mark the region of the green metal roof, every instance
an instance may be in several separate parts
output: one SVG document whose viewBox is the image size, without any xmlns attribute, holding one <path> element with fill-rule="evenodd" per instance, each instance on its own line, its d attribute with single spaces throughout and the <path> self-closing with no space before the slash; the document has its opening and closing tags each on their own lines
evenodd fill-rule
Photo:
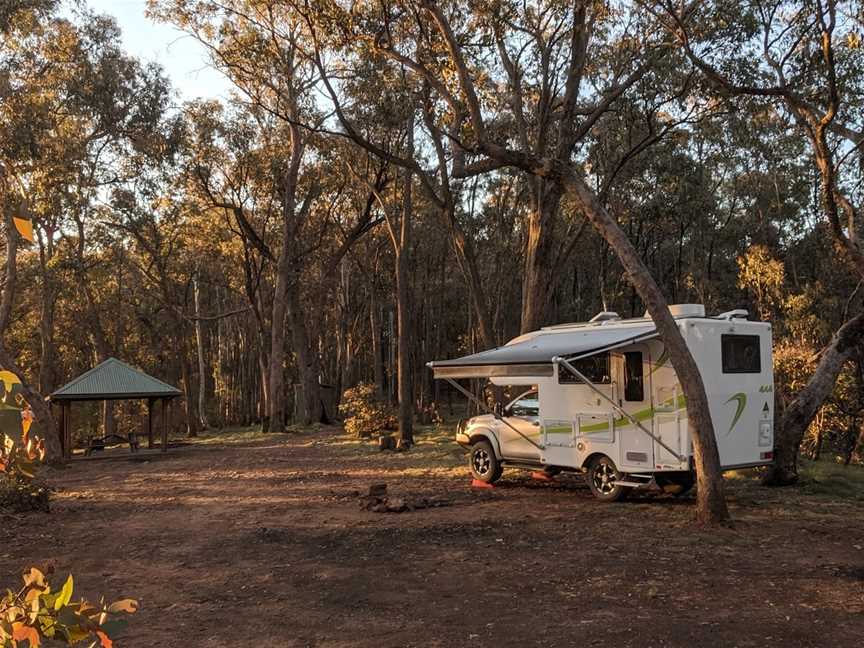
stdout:
<svg viewBox="0 0 864 648">
<path fill-rule="evenodd" d="M 52 400 L 113 400 L 147 398 L 170 398 L 183 395 L 180 390 L 164 382 L 150 376 L 117 359 L 112 357 L 58 389 L 48 397 Z"/>
</svg>

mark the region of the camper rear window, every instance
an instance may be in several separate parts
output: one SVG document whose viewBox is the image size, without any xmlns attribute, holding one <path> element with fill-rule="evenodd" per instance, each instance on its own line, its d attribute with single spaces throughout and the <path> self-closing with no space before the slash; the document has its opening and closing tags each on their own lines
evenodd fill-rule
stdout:
<svg viewBox="0 0 864 648">
<path fill-rule="evenodd" d="M 722 373 L 761 373 L 761 358 L 759 337 L 754 335 L 739 335 L 727 334 L 721 336 L 722 358 Z"/>
<path fill-rule="evenodd" d="M 609 353 L 597 355 L 570 361 L 574 368 L 582 374 L 591 382 L 595 384 L 611 384 L 610 360 Z M 559 384 L 575 384 L 582 383 L 582 380 L 573 375 L 570 371 L 560 364 L 558 370 L 558 380 Z"/>
</svg>

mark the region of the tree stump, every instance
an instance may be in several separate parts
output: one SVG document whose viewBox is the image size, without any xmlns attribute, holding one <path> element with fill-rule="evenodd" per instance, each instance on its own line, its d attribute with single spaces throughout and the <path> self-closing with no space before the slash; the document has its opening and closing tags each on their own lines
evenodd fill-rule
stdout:
<svg viewBox="0 0 864 648">
<path fill-rule="evenodd" d="M 379 451 L 392 450 L 396 450 L 396 439 L 391 435 L 380 435 L 378 439 L 379 443 Z"/>
</svg>

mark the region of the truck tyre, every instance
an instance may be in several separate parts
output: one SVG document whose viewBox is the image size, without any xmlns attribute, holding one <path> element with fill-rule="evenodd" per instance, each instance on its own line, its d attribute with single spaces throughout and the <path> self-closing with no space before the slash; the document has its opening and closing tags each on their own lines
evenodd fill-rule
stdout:
<svg viewBox="0 0 864 648">
<path fill-rule="evenodd" d="M 617 469 L 613 461 L 605 456 L 599 456 L 594 459 L 589 466 L 587 476 L 588 485 L 593 495 L 598 499 L 605 502 L 612 502 L 621 500 L 630 492 L 630 487 L 623 486 L 617 483 L 623 479 L 623 475 Z"/>
<path fill-rule="evenodd" d="M 472 444 L 469 459 L 469 466 L 473 478 L 483 482 L 491 484 L 497 481 L 500 477 L 503 471 L 503 467 L 497 457 L 491 444 L 488 441 L 482 440 Z"/>
</svg>

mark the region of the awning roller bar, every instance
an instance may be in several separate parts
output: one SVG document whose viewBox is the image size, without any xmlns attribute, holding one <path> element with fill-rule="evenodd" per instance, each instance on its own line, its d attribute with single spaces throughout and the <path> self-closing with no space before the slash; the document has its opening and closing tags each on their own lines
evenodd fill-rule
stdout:
<svg viewBox="0 0 864 648">
<path fill-rule="evenodd" d="M 571 361 L 593 356 L 610 351 L 649 340 L 657 337 L 656 330 L 638 335 L 582 353 L 568 354 L 559 354 L 548 357 L 544 360 L 537 359 L 525 362 L 510 362 L 455 365 L 446 360 L 446 364 L 439 362 L 430 362 L 426 365 L 433 370 L 435 379 L 497 378 L 502 380 L 508 377 L 526 377 L 530 376 L 547 377 L 554 375 L 554 357 L 560 357 Z"/>
</svg>

